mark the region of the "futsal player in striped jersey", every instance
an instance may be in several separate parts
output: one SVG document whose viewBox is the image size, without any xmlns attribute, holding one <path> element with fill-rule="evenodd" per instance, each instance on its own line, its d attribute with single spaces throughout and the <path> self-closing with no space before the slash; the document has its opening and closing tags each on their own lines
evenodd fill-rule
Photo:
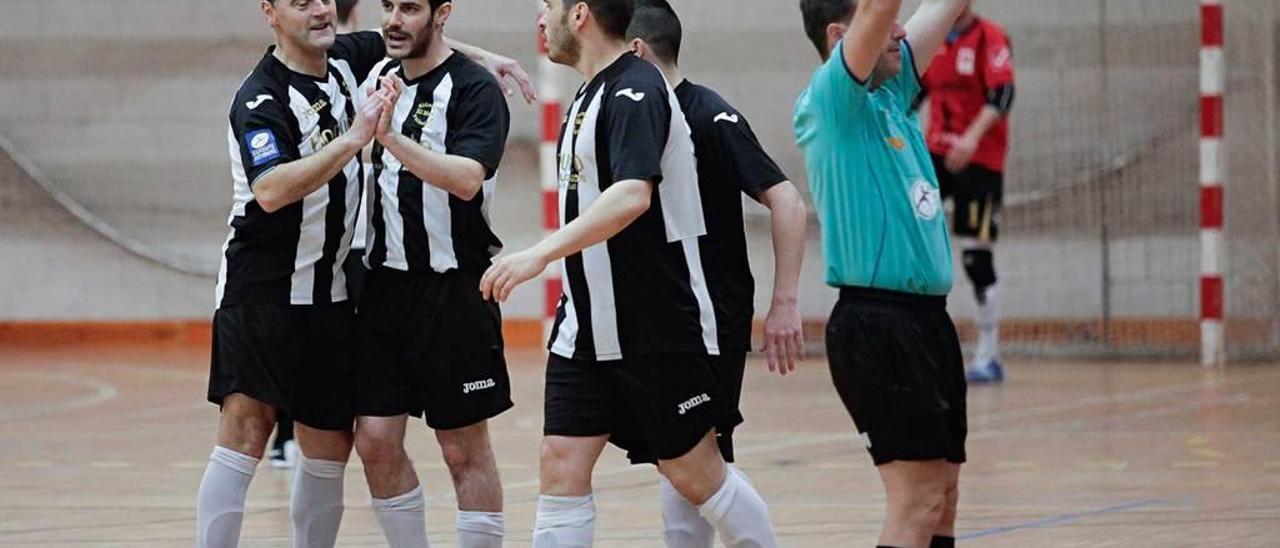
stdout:
<svg viewBox="0 0 1280 548">
<path fill-rule="evenodd" d="M 698 181 L 708 233 L 700 238 L 699 247 L 716 317 L 720 355 L 710 359 L 731 412 L 716 428 L 718 445 L 725 462 L 734 463 L 733 431 L 744 418 L 738 410 L 747 356 L 750 350 L 755 283 L 749 266 L 742 197 L 746 195 L 770 209 L 775 260 L 773 291 L 765 323 L 763 352 L 770 370 L 787 375 L 803 355 L 801 321 L 796 304 L 807 226 L 806 208 L 799 192 L 763 149 L 744 115 L 711 89 L 688 80 L 678 65 L 683 31 L 679 17 L 666 0 L 640 0 L 627 34 L 630 47 L 641 57 L 657 65 L 673 88 L 691 132 L 697 160 Z M 711 547 L 716 530 L 665 478 L 660 490 L 667 546 L 675 548 Z M 633 462 L 654 462 L 649 455 L 633 452 L 630 456 Z"/>
<path fill-rule="evenodd" d="M 480 290 L 502 302 L 516 286 L 537 276 L 552 260 L 561 260 L 566 284 L 549 344 L 540 466 L 541 487 L 533 538 L 535 547 L 588 546 L 593 543 L 596 513 L 592 496 L 592 469 L 607 444 L 653 453 L 661 473 L 715 527 L 728 546 L 777 546 L 766 507 L 751 483 L 726 467 L 716 445 L 714 429 L 731 411 L 719 387 L 709 357 L 719 354 L 715 316 L 698 247 L 698 237 L 706 232 L 692 141 L 675 95 L 657 68 L 629 52 L 624 38 L 634 12 L 633 0 L 545 0 L 540 24 L 552 61 L 575 68 L 586 80 L 569 107 L 559 144 L 559 210 L 564 226 L 533 247 L 497 259 L 481 280 Z"/>
<path fill-rule="evenodd" d="M 481 66 L 449 47 L 442 35 L 455 5 L 445 0 L 384 0 L 382 27 L 390 57 L 371 71 L 364 94 L 392 91 L 393 105 L 380 120 L 373 149 L 369 197 L 370 237 L 365 263 L 371 268 L 357 318 L 361 333 L 356 398 L 356 448 L 364 464 L 375 514 L 391 546 L 427 546 L 424 490 L 403 447 L 409 415 L 422 417 L 433 430 L 453 481 L 458 505 L 456 528 L 461 546 L 472 548 L 501 547 L 504 535 L 502 490 L 488 432 L 488 421 L 512 406 L 498 304 L 484 299 L 478 289 L 480 277 L 502 245 L 488 218 L 511 118 L 499 82 Z"/>
<path fill-rule="evenodd" d="M 390 105 L 387 94 L 374 96 L 358 109 L 352 93 L 386 51 L 376 32 L 335 36 L 332 4 L 326 0 L 262 0 L 260 7 L 277 40 L 237 91 L 229 113 L 228 142 L 232 168 L 233 204 L 218 282 L 208 399 L 222 408 L 217 440 L 197 496 L 197 547 L 237 546 L 247 489 L 265 449 L 277 407 L 292 414 L 302 455 L 291 498 L 295 546 L 333 546 L 342 512 L 342 479 L 352 440 L 351 351 L 356 329 L 341 264 L 348 254 L 360 193 L 362 168 L 356 155 L 372 140 L 381 111 Z"/>
</svg>

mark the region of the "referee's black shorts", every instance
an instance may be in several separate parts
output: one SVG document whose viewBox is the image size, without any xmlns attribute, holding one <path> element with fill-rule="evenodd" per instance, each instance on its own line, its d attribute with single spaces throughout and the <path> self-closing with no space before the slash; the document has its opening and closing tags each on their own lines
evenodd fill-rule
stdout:
<svg viewBox="0 0 1280 548">
<path fill-rule="evenodd" d="M 874 289 L 844 287 L 827 326 L 826 343 L 833 382 L 860 435 L 862 444 L 868 449 L 876 465 L 897 461 L 920 461 L 944 459 L 955 464 L 966 461 L 967 416 L 966 385 L 962 355 L 955 328 L 946 310 L 946 297 L 933 297 Z"/>
<path fill-rule="evenodd" d="M 350 430 L 353 422 L 353 348 L 355 337 L 355 317 L 350 302 L 322 305 L 281 305 L 247 304 L 223 307 L 217 310 L 214 317 L 211 366 L 207 397 L 210 402 L 221 405 L 228 395 L 239 393 L 287 412 L 298 422 L 316 429 L 335 431 Z"/>
</svg>

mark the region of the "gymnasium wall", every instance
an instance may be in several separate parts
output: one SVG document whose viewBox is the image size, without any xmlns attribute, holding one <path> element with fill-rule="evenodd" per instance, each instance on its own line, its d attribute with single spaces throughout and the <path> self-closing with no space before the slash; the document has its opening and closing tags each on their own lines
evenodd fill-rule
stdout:
<svg viewBox="0 0 1280 548">
<path fill-rule="evenodd" d="M 154 262 L 120 251 L 64 214 L 7 162 L 0 164 L 0 249 L 7 257 L 0 265 L 0 319 L 189 318 L 209 315 L 213 279 L 174 273 L 158 263 L 216 265 L 230 194 L 225 140 L 227 103 L 271 38 L 252 0 L 5 0 L 0 11 L 0 133 L 56 187 L 148 250 Z M 1158 0 L 979 0 L 977 9 L 1010 28 L 1020 75 L 1000 266 L 1005 285 L 1005 311 L 1010 318 L 1192 318 L 1197 312 L 1198 11 L 1195 3 Z M 1228 233 L 1233 252 L 1229 307 L 1273 319 L 1280 276 L 1277 272 L 1276 103 L 1277 8 L 1268 0 L 1241 0 L 1228 6 L 1229 65 L 1228 132 L 1233 187 L 1228 187 Z M 790 131 L 791 105 L 818 59 L 803 33 L 793 0 L 674 0 L 688 30 L 682 63 L 693 80 L 715 87 L 748 115 L 764 144 L 803 188 L 804 171 Z M 524 247 L 540 235 L 536 163 L 537 107 L 513 103 L 514 125 L 494 219 L 509 247 Z M 517 57 L 533 70 L 535 0 L 466 0 L 458 2 L 449 34 Z M 823 286 L 814 225 L 800 303 L 806 317 L 823 318 L 834 296 Z M 771 284 L 767 219 L 753 205 L 749 228 L 762 310 Z M 507 308 L 508 317 L 537 317 L 541 288 L 524 288 Z M 952 308 L 960 318 L 971 314 L 972 300 L 960 269 Z M 363 27 L 377 25 L 378 4 L 365 0 L 360 12 Z"/>
</svg>

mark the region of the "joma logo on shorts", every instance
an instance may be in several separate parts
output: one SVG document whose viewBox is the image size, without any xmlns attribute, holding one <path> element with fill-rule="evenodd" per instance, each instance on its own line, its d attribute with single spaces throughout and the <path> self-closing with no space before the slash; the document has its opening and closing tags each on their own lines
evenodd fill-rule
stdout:
<svg viewBox="0 0 1280 548">
<path fill-rule="evenodd" d="M 464 394 L 468 394 L 472 392 L 492 388 L 496 386 L 496 382 L 492 379 L 479 380 L 481 381 L 468 382 L 463 384 L 462 391 Z"/>
<path fill-rule="evenodd" d="M 707 394 L 703 393 L 679 404 L 678 407 L 678 414 L 683 415 L 685 414 L 693 408 L 711 400 L 711 399 Z"/>
</svg>

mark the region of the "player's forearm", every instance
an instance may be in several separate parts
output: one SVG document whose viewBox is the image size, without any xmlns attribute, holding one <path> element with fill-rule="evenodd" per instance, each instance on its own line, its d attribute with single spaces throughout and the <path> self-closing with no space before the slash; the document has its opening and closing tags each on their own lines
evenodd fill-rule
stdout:
<svg viewBox="0 0 1280 548">
<path fill-rule="evenodd" d="M 653 190 L 652 184 L 647 181 L 627 180 L 616 183 L 603 192 L 580 216 L 534 246 L 533 251 L 546 262 L 557 260 L 609 239 L 623 230 L 649 209 Z"/>
<path fill-rule="evenodd" d="M 991 105 L 984 105 L 979 114 L 969 126 L 962 138 L 974 141 L 978 141 L 1004 116 L 1001 112 Z"/>
<path fill-rule="evenodd" d="M 269 214 L 303 199 L 308 195 L 329 183 L 359 152 L 362 145 L 344 136 L 334 140 L 315 153 L 305 158 L 280 165 L 263 176 L 253 184 L 252 190 L 260 207 Z"/>
<path fill-rule="evenodd" d="M 901 0 L 862 0 L 856 9 L 854 17 L 844 37 L 843 44 L 843 56 L 847 69 L 859 79 L 865 81 L 869 80 L 876 63 L 884 49 L 884 45 L 892 32 L 901 6 Z"/>
<path fill-rule="evenodd" d="M 784 304 L 794 305 L 797 300 L 799 283 L 805 248 L 808 219 L 807 212 L 803 199 L 792 183 L 788 181 L 774 186 L 764 193 L 761 200 L 770 210 L 771 215 L 772 241 L 775 259 L 774 264 L 774 280 L 772 298 L 773 305 Z"/>
<path fill-rule="evenodd" d="M 485 171 L 481 164 L 472 159 L 433 151 L 401 134 L 394 133 L 380 141 L 407 169 L 425 183 L 441 189 L 465 201 L 472 200 L 484 185 Z"/>
<path fill-rule="evenodd" d="M 924 0 L 905 26 L 908 41 L 911 45 L 916 69 L 919 74 L 925 74 L 934 55 L 943 43 L 958 18 L 969 4 L 971 0 Z"/>
</svg>

